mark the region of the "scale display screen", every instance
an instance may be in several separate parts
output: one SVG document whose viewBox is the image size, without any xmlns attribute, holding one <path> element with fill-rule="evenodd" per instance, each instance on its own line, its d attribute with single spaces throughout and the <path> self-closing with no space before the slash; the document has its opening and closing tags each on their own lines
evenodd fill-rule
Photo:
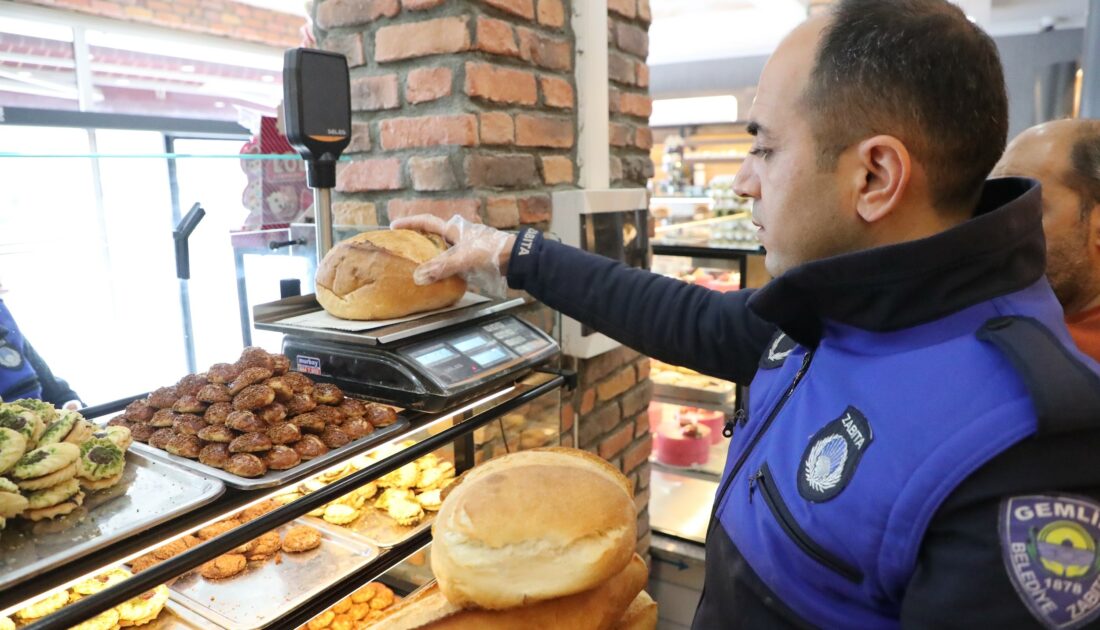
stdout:
<svg viewBox="0 0 1100 630">
<path fill-rule="evenodd" d="M 432 341 L 405 347 L 399 351 L 418 364 L 442 387 L 450 388 L 477 381 L 487 374 L 492 374 L 540 355 L 553 348 L 553 342 L 543 334 L 520 320 L 510 316 L 501 319 L 444 335 Z"/>
<path fill-rule="evenodd" d="M 482 367 L 487 367 L 507 357 L 507 355 L 500 347 L 493 347 L 487 350 L 471 356 L 472 360 Z"/>
<path fill-rule="evenodd" d="M 489 342 L 486 338 L 480 335 L 476 335 L 462 339 L 461 339 L 452 344 L 454 348 L 460 352 L 465 353 L 484 345 Z"/>
<path fill-rule="evenodd" d="M 455 357 L 455 353 L 445 347 L 442 347 L 438 349 L 419 356 L 416 358 L 425 365 L 434 365 Z"/>
</svg>

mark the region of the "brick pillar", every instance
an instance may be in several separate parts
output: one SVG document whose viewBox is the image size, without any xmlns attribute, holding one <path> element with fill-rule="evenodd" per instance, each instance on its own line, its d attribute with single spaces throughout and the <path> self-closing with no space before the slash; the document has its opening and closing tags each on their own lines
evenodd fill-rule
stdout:
<svg viewBox="0 0 1100 630">
<path fill-rule="evenodd" d="M 574 187 L 575 97 L 572 73 L 574 48 L 564 0 L 426 0 L 322 0 L 314 9 L 319 46 L 346 54 L 351 66 L 354 138 L 348 153 L 355 161 L 340 167 L 334 206 L 337 222 L 346 215 L 358 216 L 360 222 L 384 224 L 393 219 L 423 212 L 448 217 L 456 214 L 500 228 L 515 228 L 522 224 L 549 225 L 551 190 Z"/>
<path fill-rule="evenodd" d="M 570 20 L 571 0 L 322 0 L 314 6 L 318 45 L 347 55 L 351 68 L 354 138 L 348 153 L 354 161 L 340 166 L 334 202 L 335 221 L 385 225 L 394 218 L 425 212 L 447 218 L 456 214 L 506 230 L 531 223 L 545 229 L 549 225 L 552 191 L 576 188 L 576 83 L 574 77 L 575 40 Z M 563 445 L 574 446 L 572 432 L 575 421 L 581 438 L 578 445 L 618 465 L 636 483 L 639 520 L 639 551 L 648 553 L 648 456 L 651 447 L 646 410 L 650 396 L 648 359 L 622 348 L 588 361 L 565 360 L 579 371 L 582 387 L 562 401 Z M 615 186 L 643 186 L 651 173 L 647 65 L 649 0 L 611 0 L 610 5 L 613 137 L 612 178 Z M 479 459 L 538 445 L 545 425 L 523 422 L 541 413 L 510 414 L 504 423 L 507 440 L 491 425 L 476 435 Z M 630 140 L 615 144 L 622 133 Z M 545 312 L 530 315 L 545 320 Z"/>
</svg>

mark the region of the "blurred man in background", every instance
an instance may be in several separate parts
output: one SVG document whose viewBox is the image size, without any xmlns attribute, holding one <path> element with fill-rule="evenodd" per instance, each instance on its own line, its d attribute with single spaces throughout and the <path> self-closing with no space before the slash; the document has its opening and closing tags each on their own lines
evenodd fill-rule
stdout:
<svg viewBox="0 0 1100 630">
<path fill-rule="evenodd" d="M 993 172 L 993 176 L 1023 176 L 1040 180 L 1043 192 L 1043 222 L 1047 247 L 1047 276 L 1064 310 L 1069 331 L 1081 350 L 1100 361 L 1100 120 L 1071 119 L 1046 123 L 1027 130 L 1014 140 Z"/>
</svg>

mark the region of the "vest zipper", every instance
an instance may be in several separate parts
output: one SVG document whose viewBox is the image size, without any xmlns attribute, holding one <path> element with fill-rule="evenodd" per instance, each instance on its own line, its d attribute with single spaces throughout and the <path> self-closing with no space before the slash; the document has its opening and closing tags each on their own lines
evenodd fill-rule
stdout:
<svg viewBox="0 0 1100 630">
<path fill-rule="evenodd" d="M 816 561 L 854 583 L 860 583 L 864 577 L 860 571 L 834 555 L 815 541 L 800 527 L 779 493 L 772 480 L 767 462 L 750 479 L 750 503 L 753 489 L 758 488 L 770 511 L 786 533 L 804 552 Z"/>
<path fill-rule="evenodd" d="M 814 351 L 809 351 L 803 358 L 801 365 L 787 389 L 774 406 L 759 430 L 752 438 L 731 470 L 730 474 L 725 480 L 718 492 L 712 513 L 712 518 L 717 515 L 719 506 L 723 500 L 730 484 L 744 465 L 747 459 L 785 404 L 794 392 L 797 386 L 804 377 L 813 358 Z"/>
<path fill-rule="evenodd" d="M 726 419 L 722 433 L 724 437 L 731 438 L 736 426 L 744 427 L 746 420 L 746 411 L 742 408 L 738 408 L 733 417 Z"/>
</svg>

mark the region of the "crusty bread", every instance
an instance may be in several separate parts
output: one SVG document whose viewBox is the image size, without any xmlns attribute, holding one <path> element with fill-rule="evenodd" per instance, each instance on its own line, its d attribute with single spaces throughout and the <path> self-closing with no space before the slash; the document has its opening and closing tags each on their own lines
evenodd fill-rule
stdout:
<svg viewBox="0 0 1100 630">
<path fill-rule="evenodd" d="M 579 593 L 506 610 L 490 610 L 462 609 L 448 601 L 435 585 L 415 596 L 405 600 L 389 611 L 385 617 L 377 622 L 379 627 L 388 630 L 507 630 L 530 629 L 579 630 L 617 630 L 632 600 L 645 586 L 648 574 L 644 561 L 635 554 L 623 570 L 603 581 L 595 588 Z M 628 630 L 642 630 L 647 626 L 628 626 Z"/>
<path fill-rule="evenodd" d="M 415 285 L 412 274 L 418 265 L 431 259 L 446 250 L 446 244 L 439 237 L 408 230 L 378 230 L 359 234 L 336 245 L 323 259 L 316 273 L 316 298 L 329 314 L 343 319 L 362 320 L 390 319 L 449 306 L 461 299 L 466 290 L 466 283 L 461 277 L 453 277 L 425 286 Z"/>
<path fill-rule="evenodd" d="M 614 630 L 655 630 L 658 620 L 658 609 L 657 604 L 643 589 L 634 599 L 616 625 Z"/>
<path fill-rule="evenodd" d="M 525 451 L 492 460 L 468 472 L 447 496 L 433 526 L 432 569 L 446 598 L 459 607 L 498 610 L 588 591 L 621 571 L 630 562 L 636 542 L 636 518 L 631 484 L 616 468 L 580 450 L 556 448 Z"/>
</svg>

